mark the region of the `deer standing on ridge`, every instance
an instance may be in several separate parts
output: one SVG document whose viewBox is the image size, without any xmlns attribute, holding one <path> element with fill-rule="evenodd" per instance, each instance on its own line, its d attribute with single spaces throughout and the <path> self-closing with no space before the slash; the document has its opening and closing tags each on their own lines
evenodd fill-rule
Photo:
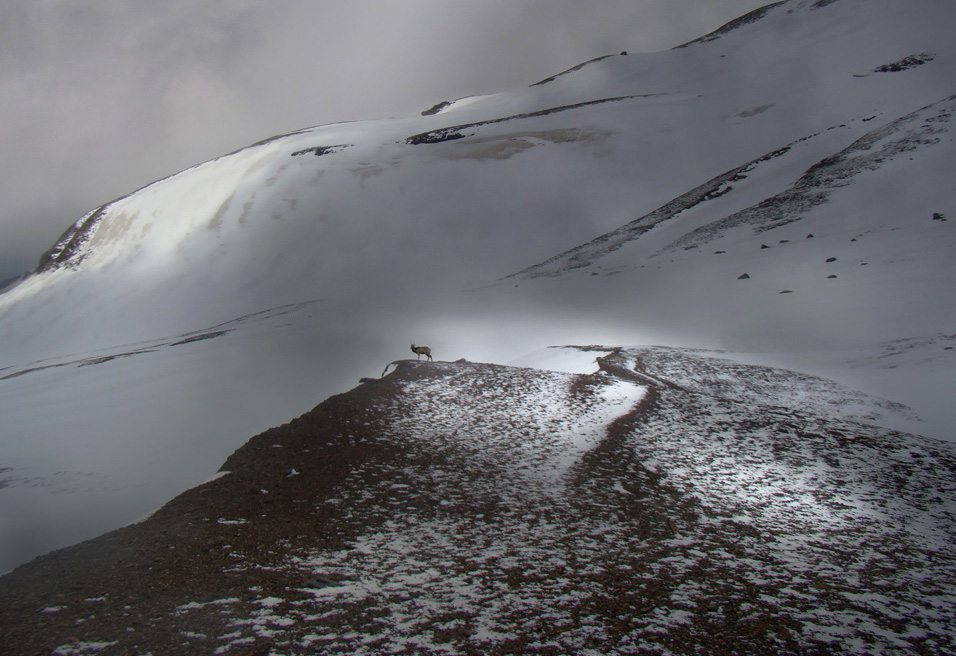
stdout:
<svg viewBox="0 0 956 656">
<path fill-rule="evenodd" d="M 411 346 L 411 350 L 418 355 L 418 360 L 420 360 L 421 355 L 427 355 L 427 361 L 432 361 L 431 349 L 426 346 L 417 346 L 413 343 Z"/>
</svg>

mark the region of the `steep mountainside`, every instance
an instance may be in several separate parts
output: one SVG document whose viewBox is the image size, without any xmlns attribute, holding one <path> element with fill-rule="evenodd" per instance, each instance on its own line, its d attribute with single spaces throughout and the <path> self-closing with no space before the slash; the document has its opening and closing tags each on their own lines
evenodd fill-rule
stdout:
<svg viewBox="0 0 956 656">
<path fill-rule="evenodd" d="M 687 45 L 660 53 L 603 56 L 523 89 L 439 103 L 419 116 L 321 126 L 274 137 L 175 175 L 89 211 L 41 258 L 37 271 L 0 295 L 0 570 L 136 520 L 203 480 L 248 436 L 284 422 L 404 354 L 410 342 L 430 344 L 437 359 L 505 362 L 555 343 L 659 344 L 733 350 L 737 360 L 817 374 L 913 409 L 872 419 L 883 428 L 955 440 L 956 344 L 954 201 L 949 178 L 956 165 L 952 115 L 956 90 L 956 5 L 946 0 L 790 0 L 767 6 Z"/>
<path fill-rule="evenodd" d="M 880 429 L 859 419 L 860 409 L 899 410 L 822 379 L 764 367 L 740 365 L 708 353 L 661 348 L 591 350 L 602 370 L 589 376 L 473 363 L 400 363 L 396 372 L 330 399 L 296 420 L 255 437 L 228 459 L 217 479 L 183 494 L 140 523 L 39 559 L 0 579 L 0 623 L 6 654 L 226 653 L 235 654 L 525 653 L 530 654 L 726 654 L 955 653 L 950 620 L 956 608 L 956 449 L 952 444 Z"/>
</svg>

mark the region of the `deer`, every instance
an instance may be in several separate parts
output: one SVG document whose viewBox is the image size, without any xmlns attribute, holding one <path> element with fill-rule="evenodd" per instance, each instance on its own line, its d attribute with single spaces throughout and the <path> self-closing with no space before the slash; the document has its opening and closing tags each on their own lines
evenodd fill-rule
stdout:
<svg viewBox="0 0 956 656">
<path fill-rule="evenodd" d="M 416 346 L 413 342 L 411 345 L 411 351 L 418 355 L 418 360 L 420 360 L 421 355 L 427 355 L 427 361 L 432 361 L 431 349 L 426 346 Z"/>
</svg>

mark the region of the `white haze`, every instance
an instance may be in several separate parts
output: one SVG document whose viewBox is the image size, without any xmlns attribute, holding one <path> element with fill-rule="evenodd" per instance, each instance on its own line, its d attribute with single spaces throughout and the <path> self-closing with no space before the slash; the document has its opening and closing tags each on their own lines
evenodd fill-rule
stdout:
<svg viewBox="0 0 956 656">
<path fill-rule="evenodd" d="M 35 266 L 37 259 L 71 223 L 92 208 L 167 175 L 271 135 L 333 122 L 418 114 L 438 101 L 525 86 L 586 60 L 622 50 L 653 51 L 678 45 L 764 3 L 760 0 L 646 0 L 624 3 L 597 0 L 489 0 L 478 3 L 455 0 L 272 1 L 224 0 L 213 3 L 173 0 L 146 3 L 129 0 L 6 0 L 0 7 L 0 180 L 0 282 Z"/>
</svg>

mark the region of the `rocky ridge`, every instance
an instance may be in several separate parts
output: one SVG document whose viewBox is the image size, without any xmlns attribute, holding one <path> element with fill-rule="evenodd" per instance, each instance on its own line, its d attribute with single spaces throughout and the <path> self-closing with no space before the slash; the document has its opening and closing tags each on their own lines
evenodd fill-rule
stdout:
<svg viewBox="0 0 956 656">
<path fill-rule="evenodd" d="M 951 444 L 878 428 L 869 422 L 876 414 L 904 410 L 816 377 L 726 361 L 718 354 L 667 348 L 589 348 L 598 360 L 600 372 L 582 375 L 464 362 L 401 362 L 394 373 L 333 397 L 295 420 L 254 437 L 227 460 L 217 478 L 181 495 L 142 522 L 37 559 L 0 579 L 0 631 L 4 654 L 121 654 L 628 653 L 956 653 L 947 619 L 954 613 L 956 557 L 956 450 Z"/>
</svg>

